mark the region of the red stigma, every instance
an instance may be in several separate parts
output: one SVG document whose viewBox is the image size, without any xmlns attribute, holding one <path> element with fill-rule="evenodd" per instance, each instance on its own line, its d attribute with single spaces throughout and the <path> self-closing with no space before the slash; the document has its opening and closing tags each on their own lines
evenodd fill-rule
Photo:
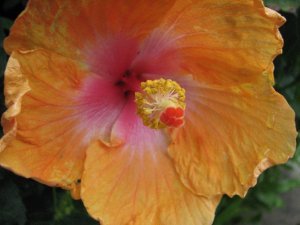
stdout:
<svg viewBox="0 0 300 225">
<path fill-rule="evenodd" d="M 183 119 L 184 114 L 184 110 L 181 108 L 167 107 L 163 113 L 162 113 L 160 117 L 160 121 L 166 125 L 172 127 L 177 127 L 175 128 L 182 126 L 184 122 Z"/>
</svg>

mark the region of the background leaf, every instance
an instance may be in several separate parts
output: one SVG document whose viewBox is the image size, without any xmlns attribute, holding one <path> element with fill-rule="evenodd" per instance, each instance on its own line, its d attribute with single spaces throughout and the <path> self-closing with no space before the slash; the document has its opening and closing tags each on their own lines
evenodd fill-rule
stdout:
<svg viewBox="0 0 300 225">
<path fill-rule="evenodd" d="M 276 8 L 274 9 L 279 10 L 292 11 L 292 12 L 296 10 L 300 5 L 300 1 L 298 0 L 264 0 L 265 4 L 272 8 Z"/>
<path fill-rule="evenodd" d="M 26 210 L 19 192 L 18 188 L 14 182 L 10 179 L 5 176 L 3 171 L 0 171 L 0 208 L 1 206 L 0 215 L 0 224 L 3 225 L 24 225 L 26 221 Z"/>
</svg>

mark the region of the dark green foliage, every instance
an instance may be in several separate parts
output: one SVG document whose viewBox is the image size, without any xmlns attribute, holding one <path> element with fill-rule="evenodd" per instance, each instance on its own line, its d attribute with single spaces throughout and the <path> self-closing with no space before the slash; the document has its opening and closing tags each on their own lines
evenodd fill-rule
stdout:
<svg viewBox="0 0 300 225">
<path fill-rule="evenodd" d="M 13 182 L 9 176 L 2 171 L 0 171 L 0 224 L 3 225 L 24 225 L 26 221 L 26 209 L 23 203 L 22 198 L 19 192 L 18 186 Z"/>
<path fill-rule="evenodd" d="M 4 71 L 7 59 L 7 56 L 4 51 L 3 46 L 3 40 L 8 32 L 9 29 L 13 22 L 10 19 L 3 17 L 0 16 L 0 73 L 2 77 Z"/>
<path fill-rule="evenodd" d="M 297 116 L 298 127 L 299 129 L 300 105 L 300 49 L 300 7 L 295 13 L 290 13 L 282 12 L 286 19 L 287 19 L 287 23 L 281 29 L 285 42 L 284 48 L 283 55 L 277 58 L 275 62 L 276 69 L 275 74 L 277 82 L 275 88 L 284 95 L 295 111 Z"/>
<path fill-rule="evenodd" d="M 281 9 L 287 11 L 293 11 L 298 7 L 300 6 L 300 1 L 298 0 L 264 0 L 265 4 L 273 8 L 277 9 Z"/>
<path fill-rule="evenodd" d="M 86 213 L 84 208 L 81 202 L 77 201 L 74 201 L 68 193 L 64 192 L 61 192 L 56 195 L 57 201 L 55 208 L 55 218 L 54 216 L 55 225 L 63 225 L 74 224 L 75 220 L 77 224 L 96 225 L 100 224 L 90 218 Z M 54 193 L 58 191 L 55 189 L 53 189 Z"/>
<path fill-rule="evenodd" d="M 72 200 L 68 192 L 57 188 L 48 187 L 31 180 L 25 179 L 17 176 L 12 173 L 0 168 L 0 225 L 97 225 L 98 223 L 89 217 L 81 201 Z M 298 145 L 298 150 L 295 157 L 288 164 L 270 169 L 261 175 L 257 185 L 249 191 L 245 199 L 224 197 L 217 211 L 216 219 L 213 225 L 261 225 L 260 221 L 263 214 L 275 208 L 281 207 L 284 203 L 281 197 L 281 194 L 300 186 L 300 177 L 297 179 L 290 178 L 288 174 L 300 166 L 300 145 Z M 300 127 L 300 13 L 300 0 L 266 0 L 266 4 L 280 11 L 287 19 L 287 23 L 281 29 L 285 42 L 284 52 L 282 56 L 278 57 L 275 62 L 276 66 L 275 76 L 276 78 L 276 89 L 285 96 L 288 101 L 297 113 L 297 126 Z M 0 3 L 0 76 L 2 81 L 7 58 L 2 46 L 2 42 L 8 31 L 13 21 L 24 7 L 26 0 L 2 0 Z M 5 109 L 3 103 L 3 95 L 0 95 L 1 107 L 0 107 L 2 113 Z M 1 82 L 1 89 L 3 89 L 3 82 Z"/>
</svg>

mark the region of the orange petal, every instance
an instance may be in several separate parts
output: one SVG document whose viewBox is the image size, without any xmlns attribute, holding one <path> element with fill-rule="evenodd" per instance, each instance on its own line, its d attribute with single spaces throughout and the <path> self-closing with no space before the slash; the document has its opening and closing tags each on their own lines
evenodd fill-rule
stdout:
<svg viewBox="0 0 300 225">
<path fill-rule="evenodd" d="M 174 142 L 168 150 L 175 162 L 177 170 L 184 184 L 194 192 L 203 195 L 221 194 L 225 193 L 231 196 L 237 194 L 241 196 L 245 195 L 250 186 L 254 186 L 260 173 L 272 165 L 284 163 L 294 154 L 296 142 L 295 116 L 293 111 L 282 96 L 275 92 L 272 87 L 261 88 L 248 84 L 226 88 L 218 86 L 207 86 L 203 85 L 186 87 L 187 93 L 187 105 L 185 126 L 172 134 Z"/>
<path fill-rule="evenodd" d="M 120 146 L 113 148 L 109 148 L 99 142 L 93 143 L 87 151 L 87 157 L 82 182 L 81 195 L 84 203 L 89 213 L 104 225 L 125 225 L 129 224 L 134 225 L 146 225 L 169 224 L 183 225 L 187 224 L 192 225 L 211 225 L 213 219 L 216 206 L 219 201 L 220 197 L 212 197 L 208 198 L 196 196 L 182 185 L 171 160 L 168 156 L 166 150 L 168 142 L 166 138 L 161 131 L 151 130 L 143 125 L 136 115 L 137 120 L 132 120 L 133 116 L 128 115 L 128 108 L 124 108 L 124 114 L 120 116 L 119 123 L 115 129 L 119 129 L 119 133 L 126 138 L 126 143 Z M 128 117 L 128 120 L 123 120 L 123 116 Z"/>
<path fill-rule="evenodd" d="M 157 26 L 164 16 L 166 12 L 173 4 L 174 0 L 155 1 L 145 0 L 137 2 L 133 0 L 124 1 L 106 0 L 102 1 L 96 0 L 76 0 L 78 1 L 66 0 L 50 1 L 30 0 L 26 9 L 18 18 L 12 28 L 9 36 L 5 41 L 5 50 L 9 53 L 17 49 L 32 49 L 41 48 L 50 49 L 66 56 L 73 58 L 80 58 L 82 53 L 81 51 L 90 46 L 95 47 L 95 41 L 100 37 L 105 38 L 114 34 L 124 33 L 135 37 L 144 36 Z"/>
<path fill-rule="evenodd" d="M 19 114 L 21 110 L 21 102 L 23 97 L 30 89 L 28 82 L 20 72 L 19 74 L 19 66 L 20 68 L 19 62 L 15 58 L 11 57 L 8 65 L 5 72 L 5 79 L 6 87 L 10 87 L 9 90 L 5 89 L 5 102 L 8 109 L 3 115 L 1 122 L 3 126 L 3 130 L 5 134 L 0 141 L 0 154 L 10 141 L 16 134 L 16 129 L 15 116 Z"/>
<path fill-rule="evenodd" d="M 86 146 L 82 141 L 83 131 L 76 130 L 77 119 L 74 116 L 75 111 L 72 106 L 75 104 L 73 96 L 77 91 L 83 78 L 86 74 L 78 68 L 76 63 L 63 57 L 43 51 L 31 51 L 22 53 L 14 52 L 8 63 L 5 75 L 5 90 L 6 102 L 8 109 L 4 114 L 2 120 L 2 124 L 6 133 L 1 142 L 0 165 L 5 167 L 23 176 L 33 178 L 41 182 L 51 185 L 58 185 L 68 189 L 77 188 L 77 182 L 81 177 L 82 169 Z"/>
<path fill-rule="evenodd" d="M 174 33 L 177 34 L 178 51 L 182 58 L 182 68 L 187 73 L 193 74 L 195 78 L 203 83 L 227 85 L 236 85 L 247 82 L 248 83 L 264 82 L 269 79 L 271 83 L 274 76 L 268 77 L 261 73 L 269 67 L 276 55 L 281 54 L 283 41 L 277 28 L 284 23 L 285 19 L 271 9 L 264 8 L 261 0 L 218 0 L 184 1 L 177 1 L 176 5 L 166 17 L 163 27 L 171 27 Z"/>
</svg>

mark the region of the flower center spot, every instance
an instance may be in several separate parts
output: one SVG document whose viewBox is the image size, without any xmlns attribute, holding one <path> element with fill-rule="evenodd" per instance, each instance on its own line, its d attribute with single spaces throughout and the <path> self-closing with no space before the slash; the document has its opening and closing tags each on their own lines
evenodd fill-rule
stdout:
<svg viewBox="0 0 300 225">
<path fill-rule="evenodd" d="M 161 79 L 155 80 L 148 80 L 144 82 L 141 82 L 141 90 L 136 92 L 135 93 L 135 100 L 137 107 L 137 113 L 141 118 L 145 126 L 155 129 L 159 129 L 169 127 L 176 128 L 181 127 L 184 123 L 185 98 L 185 90 L 176 82 L 172 80 Z"/>
<path fill-rule="evenodd" d="M 120 88 L 121 92 L 123 93 L 124 97 L 128 97 L 129 96 L 140 89 L 140 83 L 143 81 L 141 76 L 136 74 L 133 72 L 129 70 L 126 70 L 122 75 L 120 79 L 119 80 L 115 82 L 115 86 L 119 88 Z"/>
</svg>

